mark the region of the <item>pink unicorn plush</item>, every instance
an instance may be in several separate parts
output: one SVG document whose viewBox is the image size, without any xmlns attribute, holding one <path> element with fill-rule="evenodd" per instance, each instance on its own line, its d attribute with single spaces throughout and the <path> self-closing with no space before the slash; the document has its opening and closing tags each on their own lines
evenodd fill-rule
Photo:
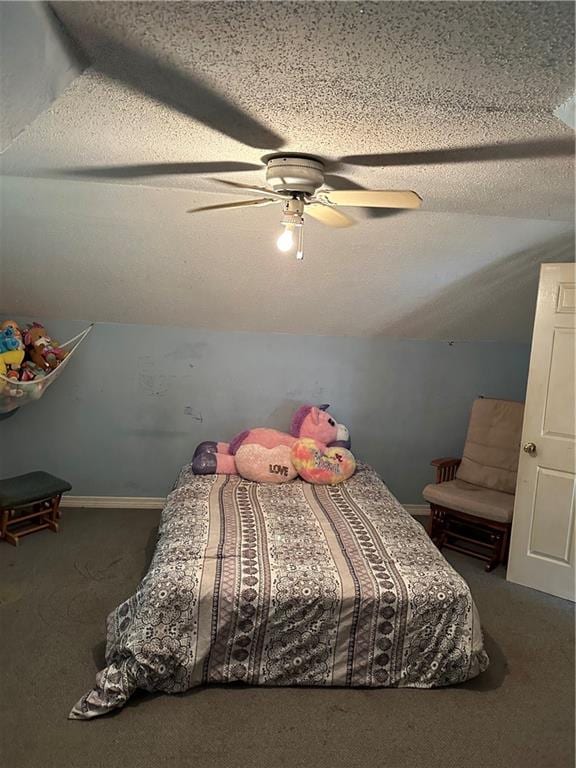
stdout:
<svg viewBox="0 0 576 768">
<path fill-rule="evenodd" d="M 329 406 L 325 404 L 319 406 L 303 405 L 293 415 L 289 434 L 277 430 L 258 427 L 239 433 L 229 443 L 208 441 L 198 444 L 193 457 L 192 468 L 195 474 L 238 474 L 235 457 L 240 446 L 257 445 L 270 450 L 285 445 L 289 450 L 299 438 L 312 438 L 327 446 L 350 447 L 349 431 L 344 425 L 337 423 L 327 410 Z"/>
</svg>

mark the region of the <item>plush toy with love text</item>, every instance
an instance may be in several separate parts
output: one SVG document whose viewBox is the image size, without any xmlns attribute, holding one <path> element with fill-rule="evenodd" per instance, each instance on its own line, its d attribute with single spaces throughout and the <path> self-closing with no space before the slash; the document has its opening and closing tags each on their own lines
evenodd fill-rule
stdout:
<svg viewBox="0 0 576 768">
<path fill-rule="evenodd" d="M 345 426 L 336 422 L 328 411 L 328 405 L 315 406 L 303 405 L 293 415 L 289 434 L 277 430 L 258 427 L 239 433 L 228 443 L 207 441 L 200 444 L 196 449 L 192 463 L 192 468 L 195 474 L 238 474 L 247 479 L 260 482 L 277 483 L 287 482 L 295 478 L 298 472 L 293 462 L 293 447 L 302 438 L 309 438 L 324 449 L 331 447 L 347 449 L 350 445 L 349 432 Z"/>
</svg>

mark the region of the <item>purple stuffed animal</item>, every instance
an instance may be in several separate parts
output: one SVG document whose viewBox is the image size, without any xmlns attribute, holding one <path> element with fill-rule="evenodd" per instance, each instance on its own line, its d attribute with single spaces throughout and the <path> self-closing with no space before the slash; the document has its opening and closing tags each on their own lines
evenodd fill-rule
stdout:
<svg viewBox="0 0 576 768">
<path fill-rule="evenodd" d="M 350 447 L 349 431 L 344 425 L 337 423 L 327 410 L 329 406 L 325 404 L 320 406 L 303 405 L 293 415 L 289 434 L 277 430 L 259 427 L 239 433 L 229 443 L 208 441 L 198 444 L 193 457 L 192 468 L 195 474 L 238 474 L 235 461 L 235 454 L 242 445 L 259 445 L 270 450 L 284 445 L 290 449 L 299 438 L 307 437 L 312 438 L 328 446 Z"/>
</svg>

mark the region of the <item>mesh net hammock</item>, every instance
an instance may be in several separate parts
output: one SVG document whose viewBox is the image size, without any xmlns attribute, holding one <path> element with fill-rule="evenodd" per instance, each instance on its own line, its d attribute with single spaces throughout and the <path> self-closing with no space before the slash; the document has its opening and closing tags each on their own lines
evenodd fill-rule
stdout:
<svg viewBox="0 0 576 768">
<path fill-rule="evenodd" d="M 25 382 L 12 379 L 0 374 L 0 414 L 7 414 L 14 411 L 23 406 L 40 399 L 51 384 L 57 380 L 81 343 L 92 329 L 91 325 L 74 337 L 59 346 L 69 353 L 58 366 L 44 377 Z"/>
</svg>

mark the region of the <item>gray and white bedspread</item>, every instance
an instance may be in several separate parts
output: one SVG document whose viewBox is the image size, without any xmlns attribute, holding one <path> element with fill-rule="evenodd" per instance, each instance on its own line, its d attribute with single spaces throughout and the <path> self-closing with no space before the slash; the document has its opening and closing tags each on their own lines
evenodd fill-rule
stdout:
<svg viewBox="0 0 576 768">
<path fill-rule="evenodd" d="M 488 666 L 478 615 L 468 587 L 370 467 L 362 464 L 352 479 L 338 486 L 313 486 L 300 480 L 280 485 L 257 484 L 234 476 L 194 476 L 186 466 L 163 511 L 158 544 L 149 571 L 135 593 L 108 616 L 106 668 L 97 674 L 96 687 L 80 699 L 69 717 L 87 720 L 123 705 L 137 688 L 174 693 L 207 683 L 232 683 L 270 685 L 430 687 L 459 683 L 479 674 Z"/>
</svg>

